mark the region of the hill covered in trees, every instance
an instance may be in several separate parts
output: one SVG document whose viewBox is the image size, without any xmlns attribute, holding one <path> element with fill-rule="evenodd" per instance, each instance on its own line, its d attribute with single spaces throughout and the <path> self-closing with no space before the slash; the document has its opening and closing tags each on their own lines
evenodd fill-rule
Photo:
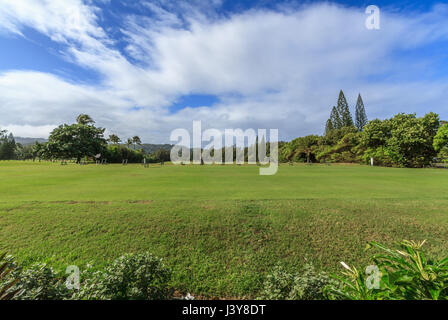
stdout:
<svg viewBox="0 0 448 320">
<path fill-rule="evenodd" d="M 150 144 L 144 143 L 140 146 L 144 151 L 145 153 L 149 154 L 153 154 L 160 150 L 170 151 L 172 149 L 173 145 L 169 144 Z"/>
<path fill-rule="evenodd" d="M 49 140 L 41 138 L 19 137 L 14 137 L 15 142 L 24 146 L 31 145 L 32 145 L 36 142 L 41 143 L 45 143 Z"/>
</svg>

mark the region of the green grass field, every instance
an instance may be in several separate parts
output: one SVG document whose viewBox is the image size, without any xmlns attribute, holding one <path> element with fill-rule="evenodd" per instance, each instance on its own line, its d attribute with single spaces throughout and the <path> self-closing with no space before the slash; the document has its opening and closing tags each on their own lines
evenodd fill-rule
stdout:
<svg viewBox="0 0 448 320">
<path fill-rule="evenodd" d="M 63 271 L 67 265 L 77 265 L 81 268 L 91 262 L 100 267 L 123 253 L 149 251 L 164 259 L 174 272 L 173 286 L 182 292 L 207 297 L 254 298 L 264 276 L 276 263 L 291 268 L 299 268 L 307 258 L 317 267 L 329 271 L 340 271 L 339 261 L 355 264 L 366 263 L 371 253 L 363 251 L 367 241 L 375 240 L 388 244 L 404 239 L 428 240 L 427 249 L 436 257 L 448 252 L 448 170 L 436 169 L 401 169 L 346 165 L 281 166 L 276 176 L 259 176 L 257 166 L 153 166 L 148 169 L 138 165 L 86 166 L 23 162 L 0 162 L 0 249 L 13 255 L 21 262 L 28 264 L 38 261 L 45 261 Z"/>
</svg>

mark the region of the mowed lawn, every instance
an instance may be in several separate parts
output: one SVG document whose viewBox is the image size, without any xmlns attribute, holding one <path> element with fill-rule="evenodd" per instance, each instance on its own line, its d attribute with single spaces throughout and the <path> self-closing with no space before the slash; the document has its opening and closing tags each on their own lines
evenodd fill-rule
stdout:
<svg viewBox="0 0 448 320">
<path fill-rule="evenodd" d="M 317 268 L 333 272 L 340 271 L 339 261 L 360 265 L 368 262 L 371 252 L 363 251 L 367 242 L 373 240 L 391 245 L 403 239 L 428 240 L 427 249 L 434 256 L 448 255 L 448 169 L 401 169 L 346 165 L 282 165 L 276 176 L 259 176 L 257 166 L 193 166 L 151 165 L 150 169 L 139 165 L 87 166 L 24 162 L 0 162 L 0 251 L 6 251 L 25 264 L 44 260 L 63 272 L 67 265 L 78 265 L 82 270 L 88 262 L 99 268 L 124 253 L 150 251 L 161 258 L 174 270 L 173 285 L 180 292 L 207 297 L 253 298 L 261 287 L 264 276 L 278 263 L 289 269 L 299 269 L 307 260 L 312 261 Z"/>
</svg>

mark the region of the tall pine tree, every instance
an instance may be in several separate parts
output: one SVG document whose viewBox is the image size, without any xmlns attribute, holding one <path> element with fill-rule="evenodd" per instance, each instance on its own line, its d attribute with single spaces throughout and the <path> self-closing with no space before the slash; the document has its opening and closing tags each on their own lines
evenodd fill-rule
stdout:
<svg viewBox="0 0 448 320">
<path fill-rule="evenodd" d="M 337 111 L 341 120 L 342 124 L 342 127 L 345 127 L 354 126 L 353 120 L 351 115 L 347 101 L 344 94 L 342 90 L 341 90 L 339 95 L 337 107 Z"/>
<path fill-rule="evenodd" d="M 330 120 L 332 129 L 338 129 L 342 128 L 342 120 L 340 115 L 336 107 L 334 106 L 333 106 L 330 117 Z"/>
<path fill-rule="evenodd" d="M 331 119 L 328 119 L 326 124 L 325 131 L 325 135 L 326 135 L 331 131 L 334 129 L 333 126 Z"/>
<path fill-rule="evenodd" d="M 16 144 L 13 136 L 10 132 L 8 136 L 6 131 L 0 131 L 0 160 L 11 160 L 15 159 Z"/>
<path fill-rule="evenodd" d="M 356 128 L 357 126 L 358 131 L 362 131 L 365 125 L 367 124 L 368 120 L 365 109 L 363 101 L 360 94 L 359 93 L 356 107 L 355 122 Z"/>
</svg>

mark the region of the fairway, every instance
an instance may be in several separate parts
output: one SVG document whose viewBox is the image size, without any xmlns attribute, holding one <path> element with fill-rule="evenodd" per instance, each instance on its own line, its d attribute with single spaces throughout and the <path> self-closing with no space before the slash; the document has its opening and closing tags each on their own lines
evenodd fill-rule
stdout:
<svg viewBox="0 0 448 320">
<path fill-rule="evenodd" d="M 355 264 L 365 263 L 370 255 L 364 252 L 365 242 L 373 240 L 388 244 L 404 239 L 428 240 L 427 250 L 437 256 L 448 250 L 448 170 L 426 169 L 402 169 L 346 165 L 282 165 L 275 176 L 259 176 L 257 166 L 195 166 L 151 165 L 149 169 L 139 165 L 80 166 L 76 165 L 61 166 L 57 163 L 8 161 L 0 163 L 0 249 L 14 255 L 21 262 L 47 261 L 57 269 L 64 270 L 67 265 L 77 265 L 82 269 L 88 262 L 100 267 L 123 253 L 149 251 L 162 258 L 174 271 L 173 286 L 180 291 L 206 297 L 218 297 L 253 298 L 267 272 L 278 263 L 292 269 L 299 268 L 307 259 L 320 269 L 339 272 L 339 261 Z"/>
</svg>

